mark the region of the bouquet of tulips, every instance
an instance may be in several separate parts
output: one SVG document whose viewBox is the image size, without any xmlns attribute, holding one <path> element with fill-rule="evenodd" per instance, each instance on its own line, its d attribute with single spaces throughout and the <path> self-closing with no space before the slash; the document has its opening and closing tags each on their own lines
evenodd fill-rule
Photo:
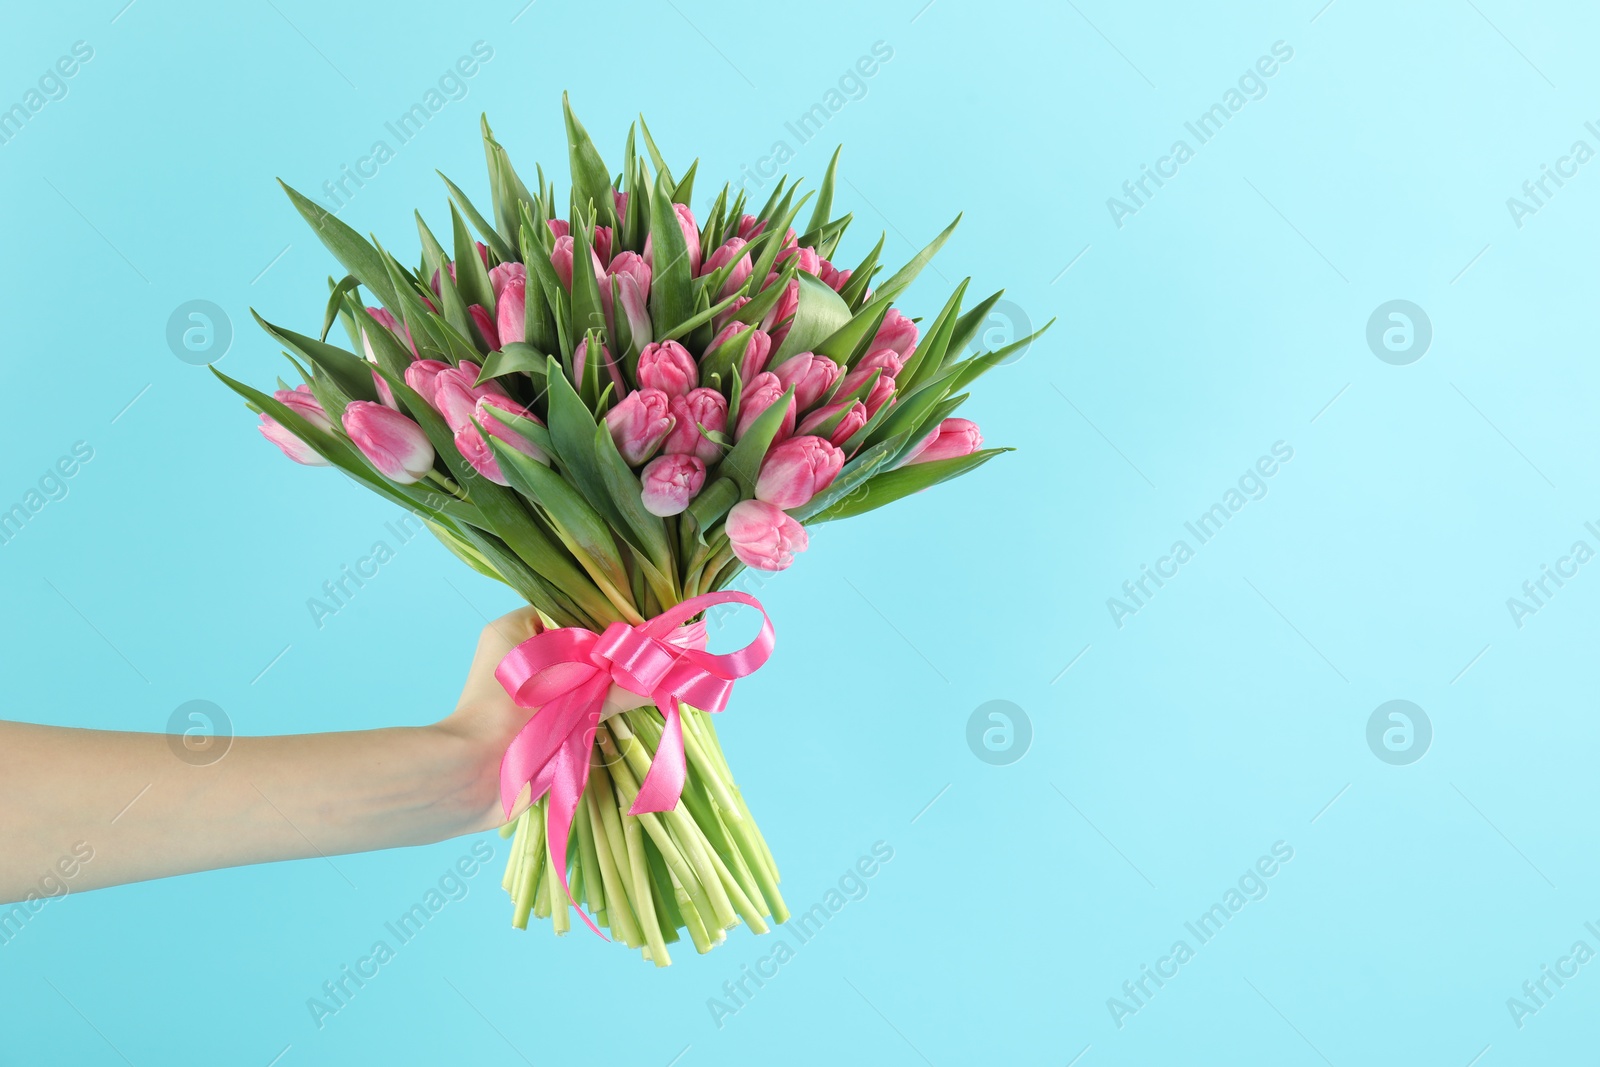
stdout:
<svg viewBox="0 0 1600 1067">
<path fill-rule="evenodd" d="M 502 663 L 498 676 L 531 716 L 501 775 L 508 816 L 522 795 L 533 803 L 501 832 L 514 838 L 505 881 L 519 929 L 534 915 L 570 929 L 569 900 L 582 905 L 580 916 L 664 967 L 681 929 L 705 953 L 740 919 L 758 933 L 787 920 L 775 861 L 734 781 L 712 722 L 734 679 L 758 667 L 771 646 L 771 622 L 743 657 L 706 652 L 705 606 L 755 600 L 723 589 L 745 568 L 784 570 L 807 545 L 806 526 L 860 514 L 975 468 L 1003 449 L 983 450 L 977 426 L 953 415 L 971 382 L 1032 338 L 991 353 L 967 354 L 1000 294 L 962 310 L 966 282 L 922 328 L 892 305 L 952 232 L 948 228 L 906 266 L 880 280 L 883 239 L 848 270 L 833 263 L 851 216 L 833 217 L 836 151 L 801 231 L 795 225 L 810 198 L 784 178 L 759 207 L 725 185 L 700 221 L 689 206 L 698 164 L 675 177 L 641 120 L 629 133 L 617 179 L 567 106 L 571 191 L 562 201 L 541 168 L 530 190 L 483 122 L 493 222 L 453 182 L 448 244 L 418 218 L 421 258 L 415 270 L 290 188 L 290 199 L 349 275 L 332 280 L 320 337 L 260 320 L 303 381 L 267 394 L 218 373 L 260 415 L 260 432 L 299 464 L 328 465 L 423 518 L 442 543 L 472 568 L 511 587 L 539 611 L 543 631 Z M 350 349 L 326 342 L 335 320 L 344 324 Z"/>
</svg>

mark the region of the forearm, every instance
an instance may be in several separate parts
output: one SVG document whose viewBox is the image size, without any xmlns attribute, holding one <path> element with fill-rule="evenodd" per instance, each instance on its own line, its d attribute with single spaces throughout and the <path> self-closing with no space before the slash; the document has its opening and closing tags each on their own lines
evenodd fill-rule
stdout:
<svg viewBox="0 0 1600 1067">
<path fill-rule="evenodd" d="M 168 736 L 79 730 L 0 722 L 0 902 L 20 900 L 77 850 L 74 874 L 67 883 L 73 891 L 192 872 L 278 860 L 334 855 L 432 842 L 491 826 L 492 753 L 479 741 L 446 726 L 295 736 L 235 739 L 223 758 L 203 766 L 179 759 Z M 92 862 L 81 862 L 85 849 L 92 850 Z"/>
</svg>

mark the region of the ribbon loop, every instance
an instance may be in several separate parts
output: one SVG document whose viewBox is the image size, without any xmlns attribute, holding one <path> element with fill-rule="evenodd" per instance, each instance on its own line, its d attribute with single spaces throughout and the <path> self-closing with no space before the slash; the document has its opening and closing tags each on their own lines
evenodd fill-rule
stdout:
<svg viewBox="0 0 1600 1067">
<path fill-rule="evenodd" d="M 579 628 L 549 629 L 518 645 L 496 666 L 496 677 L 517 705 L 535 711 L 508 748 L 501 766 L 501 796 L 507 819 L 523 789 L 531 787 L 531 803 L 548 796 L 546 841 L 551 863 L 569 900 L 565 854 L 572 818 L 587 783 L 595 732 L 612 683 L 653 701 L 663 714 L 663 737 L 628 814 L 670 811 L 678 804 L 687 774 L 681 719 L 682 704 L 711 713 L 726 709 L 736 680 L 756 672 L 772 654 L 776 632 L 757 598 L 731 590 L 695 596 L 640 624 L 611 623 L 601 635 Z M 762 612 L 763 626 L 754 641 L 730 654 L 704 652 L 704 624 L 685 625 L 695 616 L 720 604 L 743 604 Z M 580 908 L 580 914 L 595 934 L 601 932 Z"/>
</svg>

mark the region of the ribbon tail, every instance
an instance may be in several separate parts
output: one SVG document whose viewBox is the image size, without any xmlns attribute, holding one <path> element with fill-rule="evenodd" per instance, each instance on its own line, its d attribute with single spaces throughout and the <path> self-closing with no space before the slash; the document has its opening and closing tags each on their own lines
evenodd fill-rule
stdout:
<svg viewBox="0 0 1600 1067">
<path fill-rule="evenodd" d="M 564 908 L 570 902 L 578 911 L 585 924 L 598 936 L 609 940 L 572 896 L 567 879 L 567 855 L 571 826 L 577 805 L 581 800 L 589 775 L 590 767 L 589 748 L 593 745 L 594 725 L 598 720 L 598 711 L 591 711 L 585 715 L 583 730 L 574 730 L 557 754 L 554 780 L 551 785 L 546 816 L 546 842 L 549 860 L 558 879 L 563 898 L 558 905 Z"/>
<path fill-rule="evenodd" d="M 681 704 L 675 696 L 666 700 L 663 731 L 658 748 L 633 804 L 628 811 L 630 815 L 670 811 L 677 805 L 685 783 L 686 769 L 681 719 Z"/>
</svg>

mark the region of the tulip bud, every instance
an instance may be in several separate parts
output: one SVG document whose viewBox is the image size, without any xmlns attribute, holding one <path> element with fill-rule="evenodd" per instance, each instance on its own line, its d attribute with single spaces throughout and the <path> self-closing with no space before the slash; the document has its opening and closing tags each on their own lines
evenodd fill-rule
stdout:
<svg viewBox="0 0 1600 1067">
<path fill-rule="evenodd" d="M 982 445 L 983 439 L 977 425 L 969 420 L 954 417 L 946 419 L 911 450 L 902 464 L 912 464 L 961 457 L 977 451 Z"/>
<path fill-rule="evenodd" d="M 499 351 L 502 346 L 500 335 L 495 322 L 487 310 L 481 305 L 473 304 L 468 307 L 468 313 L 479 333 L 483 338 L 490 351 Z"/>
<path fill-rule="evenodd" d="M 391 313 L 387 309 L 379 307 L 368 307 L 366 310 L 379 325 L 387 329 L 397 337 L 401 338 L 414 356 L 419 353 L 412 338 L 409 328 L 405 326 Z M 366 327 L 363 326 L 362 339 L 365 357 L 370 361 L 376 362 L 376 357 L 366 333 Z"/>
<path fill-rule="evenodd" d="M 613 234 L 611 227 L 596 225 L 594 229 L 591 245 L 599 268 L 596 273 L 598 279 L 606 277 L 604 264 L 609 264 L 611 257 Z"/>
<path fill-rule="evenodd" d="M 773 372 L 785 388 L 795 388 L 797 409 L 803 412 L 815 405 L 840 379 L 845 369 L 833 360 L 808 352 L 803 352 L 789 358 L 774 368 Z"/>
<path fill-rule="evenodd" d="M 747 241 L 751 241 L 766 229 L 766 222 L 759 220 L 756 216 L 745 214 L 740 217 L 737 229 L 737 236 Z"/>
<path fill-rule="evenodd" d="M 853 272 L 849 269 L 839 269 L 835 267 L 827 260 L 822 260 L 818 277 L 826 284 L 836 292 L 841 292 L 846 287 Z"/>
<path fill-rule="evenodd" d="M 713 252 L 703 265 L 701 276 L 709 275 L 729 264 L 734 264 L 721 289 L 719 299 L 725 299 L 742 289 L 753 270 L 753 263 L 749 254 L 745 250 L 747 243 L 743 238 L 733 237 Z"/>
<path fill-rule="evenodd" d="M 627 324 L 629 338 L 642 342 L 653 334 L 648 308 L 648 298 L 649 278 L 648 267 L 643 267 L 643 278 L 641 282 L 638 274 L 624 271 L 613 274 L 616 287 L 615 299 Z M 602 291 L 603 298 L 610 300 L 611 286 L 607 285 Z M 615 318 L 607 317 L 614 331 L 617 325 Z M 621 259 L 634 253 L 624 252 L 617 258 Z M 608 317 L 614 313 L 608 308 Z"/>
<path fill-rule="evenodd" d="M 740 296 L 735 298 L 730 306 L 714 317 L 713 324 L 719 331 L 727 327 L 734 324 L 734 316 L 751 301 L 748 297 Z"/>
<path fill-rule="evenodd" d="M 857 399 L 847 406 L 841 403 L 831 404 L 817 409 L 801 421 L 797 429 L 797 434 L 822 434 L 820 427 L 842 411 L 842 416 L 827 435 L 829 442 L 842 448 L 849 439 L 870 420 L 865 405 Z"/>
<path fill-rule="evenodd" d="M 876 415 L 879 409 L 891 401 L 895 393 L 896 386 L 894 377 L 886 375 L 881 375 L 874 384 L 863 402 L 869 417 Z"/>
<path fill-rule="evenodd" d="M 328 461 L 311 448 L 305 441 L 290 431 L 270 415 L 261 413 L 258 431 L 281 450 L 288 458 L 303 465 L 320 466 L 330 465 Z M 332 431 L 333 425 L 322 406 L 311 393 L 309 386 L 302 385 L 293 390 L 278 390 L 273 394 L 276 399 L 319 430 Z"/>
<path fill-rule="evenodd" d="M 440 374 L 451 369 L 449 364 L 434 359 L 421 359 L 406 367 L 405 380 L 409 387 L 431 405 L 437 408 L 436 397 L 436 382 Z"/>
<path fill-rule="evenodd" d="M 755 419 L 784 396 L 786 389 L 773 372 L 762 372 L 748 383 L 741 394 L 735 437 L 741 439 Z M 796 404 L 791 396 L 786 414 L 774 439 L 778 441 L 788 437 L 793 431 L 797 415 Z"/>
<path fill-rule="evenodd" d="M 699 276 L 702 272 L 701 240 L 697 224 L 692 212 L 687 205 L 673 203 L 673 207 L 685 243 L 692 276 Z M 645 259 L 654 267 L 652 239 L 647 234 L 644 252 Z"/>
<path fill-rule="evenodd" d="M 303 384 L 292 390 L 279 390 L 274 393 L 275 398 L 318 429 L 331 432 L 334 426 L 321 404 L 316 398 L 308 385 Z"/>
<path fill-rule="evenodd" d="M 345 430 L 355 445 L 380 473 L 394 482 L 408 485 L 416 482 L 432 471 L 435 451 L 420 426 L 405 416 L 380 404 L 366 401 L 355 401 L 347 405 L 342 419 Z"/>
<path fill-rule="evenodd" d="M 456 432 L 454 439 L 457 448 L 472 467 L 489 480 L 504 486 L 509 484 L 502 471 L 496 456 L 486 440 L 484 434 L 502 441 L 512 448 L 547 466 L 550 460 L 538 446 L 523 435 L 507 427 L 492 417 L 492 410 L 504 411 L 540 422 L 530 410 L 505 397 L 494 394 L 486 394 L 479 397 L 474 409 L 474 418 L 484 431 L 480 433 L 477 426 L 469 425 Z"/>
<path fill-rule="evenodd" d="M 489 270 L 489 278 L 494 296 L 497 304 L 505 288 L 514 280 L 521 280 L 525 285 L 527 278 L 527 270 L 524 264 L 517 262 L 508 262 L 500 264 Z"/>
<path fill-rule="evenodd" d="M 525 276 L 511 276 L 497 295 L 495 331 L 499 343 L 495 347 L 495 351 L 505 344 L 525 342 L 526 336 L 526 292 L 527 280 Z"/>
<path fill-rule="evenodd" d="M 890 308 L 868 349 L 892 348 L 904 358 L 909 358 L 918 339 L 917 325 L 900 313 L 897 309 Z"/>
<path fill-rule="evenodd" d="M 776 571 L 785 569 L 793 563 L 795 554 L 807 549 L 808 537 L 803 526 L 776 506 L 759 500 L 747 500 L 735 505 L 728 514 L 725 525 L 730 547 L 736 557 L 747 565 L 761 570 Z"/>
<path fill-rule="evenodd" d="M 802 248 L 796 244 L 782 248 L 775 258 L 775 265 L 781 268 L 788 258 L 798 257 L 798 269 L 802 272 L 816 276 L 820 275 L 823 262 L 818 254 L 811 248 Z"/>
<path fill-rule="evenodd" d="M 684 511 L 703 486 L 706 478 L 706 464 L 694 455 L 680 453 L 659 456 L 646 465 L 641 474 L 643 505 L 651 514 L 662 517 L 676 515 Z"/>
<path fill-rule="evenodd" d="M 892 349 L 884 348 L 870 353 L 855 365 L 846 376 L 839 390 L 839 395 L 850 395 L 872 378 L 875 371 L 881 371 L 877 378 L 895 378 L 903 369 L 904 361 L 900 355 Z"/>
<path fill-rule="evenodd" d="M 264 437 L 278 447 L 286 457 L 299 464 L 311 466 L 328 466 L 329 462 L 298 437 L 269 415 L 262 413 L 258 425 L 258 430 Z"/>
<path fill-rule="evenodd" d="M 834 481 L 844 464 L 844 454 L 838 447 L 820 437 L 806 435 L 792 437 L 773 447 L 764 459 L 758 478 L 755 491 L 756 498 L 785 510 L 801 507 Z"/>
<path fill-rule="evenodd" d="M 771 334 L 774 344 L 781 346 L 789 331 L 798 308 L 799 292 L 799 280 L 791 280 L 780 298 L 763 320 L 763 327 Z M 777 274 L 769 275 L 767 285 L 773 284 L 777 278 Z"/>
<path fill-rule="evenodd" d="M 728 404 L 726 398 L 718 391 L 707 388 L 696 388 L 684 395 L 671 397 L 669 410 L 675 421 L 675 425 L 664 441 L 663 450 L 670 454 L 691 454 L 708 464 L 716 461 L 722 453 L 722 447 L 704 435 L 701 426 L 719 434 L 726 430 Z"/>
<path fill-rule="evenodd" d="M 480 386 L 476 384 L 481 368 L 478 364 L 464 360 L 456 368 L 448 368 L 435 374 L 433 405 L 441 413 L 452 430 L 457 432 L 470 426 L 472 414 L 479 397 L 488 394 L 506 395 L 503 387 L 491 380 Z"/>
<path fill-rule="evenodd" d="M 602 344 L 599 350 L 599 356 L 602 366 L 615 386 L 617 395 L 621 396 L 627 393 L 628 388 L 607 346 Z M 586 334 L 579 342 L 574 351 L 573 360 L 574 385 L 579 385 L 583 380 L 589 352 L 588 335 Z"/>
<path fill-rule="evenodd" d="M 748 382 L 766 369 L 772 349 L 772 339 L 765 331 L 758 328 L 751 335 L 739 364 L 741 382 Z M 749 327 L 747 323 L 731 321 L 721 328 L 707 347 L 708 352 L 730 340 Z"/>
<path fill-rule="evenodd" d="M 639 467 L 654 454 L 676 424 L 670 412 L 670 397 L 657 389 L 641 389 L 628 395 L 605 415 L 605 420 L 620 454 L 632 466 Z"/>
<path fill-rule="evenodd" d="M 613 190 L 613 195 L 615 214 L 619 220 L 625 219 L 627 215 L 630 194 L 624 192 Z"/>
<path fill-rule="evenodd" d="M 694 359 L 682 345 L 674 341 L 647 344 L 639 354 L 636 375 L 641 389 L 658 389 L 670 396 L 682 396 L 698 384 L 698 369 Z"/>
</svg>

